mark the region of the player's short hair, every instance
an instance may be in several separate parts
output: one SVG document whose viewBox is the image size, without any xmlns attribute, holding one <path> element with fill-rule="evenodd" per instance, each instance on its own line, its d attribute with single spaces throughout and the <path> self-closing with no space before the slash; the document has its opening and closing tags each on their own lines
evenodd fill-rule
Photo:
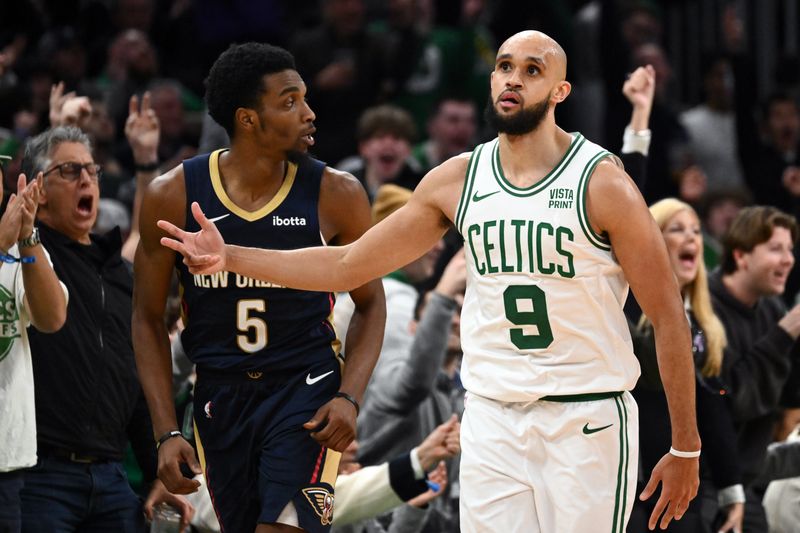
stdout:
<svg viewBox="0 0 800 533">
<path fill-rule="evenodd" d="M 256 108 L 259 96 L 268 89 L 264 85 L 263 76 L 287 70 L 296 70 L 294 58 L 289 52 L 282 48 L 262 43 L 249 42 L 242 44 L 231 45 L 214 63 L 205 81 L 206 91 L 205 99 L 210 116 L 225 129 L 230 137 L 234 136 L 235 113 L 238 108 Z"/>
<path fill-rule="evenodd" d="M 367 109 L 360 117 L 357 128 L 357 133 L 358 141 L 361 142 L 383 134 L 389 134 L 408 141 L 409 143 L 413 143 L 416 137 L 416 128 L 413 120 L 410 114 L 402 108 L 387 104 L 374 107 Z"/>
<path fill-rule="evenodd" d="M 731 274 L 738 269 L 734 257 L 734 250 L 739 250 L 745 252 L 750 252 L 758 245 L 768 241 L 772 236 L 775 227 L 782 227 L 790 231 L 793 244 L 797 242 L 798 234 L 798 228 L 796 218 L 772 206 L 751 206 L 741 210 L 732 223 L 727 233 L 723 238 L 723 252 L 721 266 L 724 274 Z"/>
</svg>

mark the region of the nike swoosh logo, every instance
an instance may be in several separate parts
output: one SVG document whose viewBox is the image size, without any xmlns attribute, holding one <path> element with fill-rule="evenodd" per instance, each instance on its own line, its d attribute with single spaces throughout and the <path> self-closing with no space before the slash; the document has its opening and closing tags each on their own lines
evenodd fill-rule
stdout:
<svg viewBox="0 0 800 533">
<path fill-rule="evenodd" d="M 307 374 L 306 380 L 306 384 L 308 385 L 312 385 L 323 379 L 334 372 L 333 370 L 332 370 L 321 375 L 312 378 L 309 372 L 308 376 Z"/>
<path fill-rule="evenodd" d="M 582 430 L 584 434 L 588 435 L 591 434 L 601 431 L 608 428 L 612 426 L 614 424 L 611 424 L 604 426 L 596 428 L 589 428 L 588 424 L 589 423 L 585 424 Z"/>
<path fill-rule="evenodd" d="M 473 203 L 474 202 L 478 202 L 491 196 L 500 192 L 499 190 L 480 196 L 477 191 L 475 193 L 472 198 Z"/>
<path fill-rule="evenodd" d="M 216 217 L 208 219 L 211 223 L 218 221 L 227 217 L 231 214 L 229 213 Z"/>
</svg>

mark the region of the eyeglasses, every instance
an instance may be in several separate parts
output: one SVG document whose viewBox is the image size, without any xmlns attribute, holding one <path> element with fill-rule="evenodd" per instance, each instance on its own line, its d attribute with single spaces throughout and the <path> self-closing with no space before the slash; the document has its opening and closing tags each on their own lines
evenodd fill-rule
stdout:
<svg viewBox="0 0 800 533">
<path fill-rule="evenodd" d="M 75 162 L 66 162 L 59 165 L 57 165 L 46 171 L 42 174 L 45 176 L 57 170 L 62 178 L 68 181 L 76 181 L 80 178 L 82 170 L 86 170 L 90 178 L 95 181 L 99 180 L 102 174 L 102 167 L 95 163 L 87 163 L 83 164 Z"/>
</svg>

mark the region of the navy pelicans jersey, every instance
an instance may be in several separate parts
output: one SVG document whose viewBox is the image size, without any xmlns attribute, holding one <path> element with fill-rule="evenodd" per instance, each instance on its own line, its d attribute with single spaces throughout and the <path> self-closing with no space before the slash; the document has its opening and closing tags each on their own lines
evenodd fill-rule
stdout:
<svg viewBox="0 0 800 533">
<path fill-rule="evenodd" d="M 232 371 L 305 369 L 311 365 L 338 356 L 338 344 L 332 323 L 334 297 L 331 293 L 294 290 L 226 271 L 210 275 L 192 275 L 178 257 L 176 263 L 180 276 L 185 329 L 182 334 L 183 345 L 189 358 L 200 367 Z M 199 226 L 190 212 L 191 203 L 197 201 L 207 217 L 215 223 L 227 244 L 273 249 L 294 249 L 323 245 L 318 218 L 318 199 L 324 163 L 305 157 L 296 162 L 289 162 L 283 183 L 273 199 L 256 211 L 249 212 L 235 205 L 225 192 L 220 178 L 219 158 L 224 149 L 183 161 L 186 189 L 186 231 L 198 231 Z"/>
<path fill-rule="evenodd" d="M 565 395 L 630 390 L 637 381 L 639 371 L 623 309 L 629 286 L 605 236 L 596 234 L 588 223 L 585 199 L 588 181 L 597 164 L 610 153 L 576 133 L 564 157 L 555 168 L 538 182 L 526 188 L 516 187 L 503 176 L 497 138 L 476 148 L 471 155 L 461 199 L 456 214 L 456 226 L 465 240 L 468 281 L 461 321 L 463 357 L 462 378 L 467 391 L 499 401 L 526 402 L 550 395 Z"/>
</svg>

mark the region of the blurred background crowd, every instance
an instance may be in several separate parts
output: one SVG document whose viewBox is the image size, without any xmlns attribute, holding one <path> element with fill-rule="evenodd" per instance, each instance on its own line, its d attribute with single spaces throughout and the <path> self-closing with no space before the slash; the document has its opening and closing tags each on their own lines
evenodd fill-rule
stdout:
<svg viewBox="0 0 800 533">
<path fill-rule="evenodd" d="M 747 253 L 771 240 L 776 227 L 790 233 L 785 286 L 756 294 L 776 301 L 773 314 L 745 317 L 753 336 L 739 342 L 728 329 L 726 355 L 738 348 L 749 366 L 736 369 L 723 362 L 698 374 L 698 383 L 731 404 L 720 406 L 732 425 L 710 430 L 734 439 L 739 472 L 725 478 L 717 466 L 705 464 L 710 510 L 701 509 L 695 531 L 712 531 L 721 509 L 722 522 L 741 525 L 744 497 L 734 490 L 730 499 L 717 499 L 716 492 L 739 484 L 759 508 L 770 479 L 800 476 L 800 448 L 795 445 L 776 455 L 770 446 L 784 442 L 800 421 L 800 380 L 795 343 L 800 327 L 780 321 L 787 309 L 797 314 L 800 269 L 792 269 L 800 203 L 800 3 L 793 0 L 310 0 L 19 0 L 0 2 L 0 152 L 6 196 L 15 191 L 27 140 L 55 125 L 77 126 L 90 137 L 94 162 L 103 167 L 94 233 L 104 233 L 119 225 L 123 238 L 136 235 L 137 187 L 193 155 L 227 146 L 226 133 L 205 113 L 203 81 L 216 57 L 233 42 L 259 41 L 283 46 L 293 53 L 316 117 L 314 156 L 352 174 L 366 187 L 376 222 L 404 203 L 428 169 L 493 137 L 483 118 L 497 46 L 515 32 L 533 28 L 549 34 L 566 49 L 572 94 L 556 111 L 557 124 L 621 154 L 645 137 L 640 171 L 631 172 L 649 205 L 669 197 L 685 202 L 658 220 L 665 232 L 676 211 L 692 213 L 704 269 L 694 272 L 682 287 L 722 265 L 718 284 L 708 281 L 723 328 L 740 328 L 725 313 L 723 289 L 741 266 L 724 265 L 736 245 Z M 426 256 L 384 280 L 388 312 L 384 347 L 359 419 L 359 440 L 345 464 L 377 464 L 409 449 L 464 408 L 459 378 L 458 316 L 466 278 L 460 237 L 451 233 Z M 442 498 L 392 516 L 352 526 L 354 531 L 457 531 L 457 461 L 450 462 Z M 731 224 L 751 205 L 777 207 L 788 219 L 745 211 L 745 221 L 768 228 L 766 240 L 730 240 Z M 186 407 L 191 373 L 175 336 L 176 401 L 181 414 Z M 800 531 L 799 517 L 770 515 L 771 531 Z M 155 118 L 156 137 L 134 127 L 144 102 Z M 637 348 L 647 352 L 647 334 L 632 304 L 629 308 Z M 764 332 L 779 325 L 789 337 L 752 352 Z M 800 489 L 781 484 L 777 501 L 796 506 Z M 647 79 L 637 89 L 626 85 L 633 71 L 649 64 Z M 348 313 L 346 297 L 337 304 L 337 329 L 344 332 Z M 638 398 L 646 414 L 648 391 L 660 390 L 644 382 Z M 767 531 L 766 521 L 746 525 L 744 531 Z M 699 329 L 712 339 L 714 326 L 701 319 Z M 636 109 L 645 109 L 644 126 L 631 119 Z M 759 475 L 765 461 L 780 474 Z M 136 485 L 137 468 L 132 460 L 127 474 Z M 136 240 L 122 248 L 130 261 Z M 167 322 L 178 325 L 177 305 Z"/>
<path fill-rule="evenodd" d="M 123 132 L 130 96 L 148 90 L 162 129 L 157 155 L 163 168 L 170 168 L 186 157 L 219 146 L 220 136 L 203 112 L 203 81 L 213 60 L 231 43 L 256 40 L 284 46 L 295 55 L 299 71 L 309 85 L 309 101 L 317 115 L 316 156 L 334 166 L 347 158 L 345 169 L 363 172 L 371 187 L 380 182 L 403 180 L 410 184 L 433 165 L 493 135 L 485 129 L 482 114 L 488 95 L 487 75 L 493 64 L 496 47 L 509 35 L 527 28 L 540 29 L 560 42 L 569 56 L 568 78 L 574 85 L 572 96 L 558 108 L 558 124 L 618 152 L 630 107 L 620 90 L 626 75 L 639 65 L 652 64 L 656 71 L 656 95 L 650 126 L 653 132 L 645 196 L 648 202 L 676 195 L 708 210 L 755 201 L 793 211 L 800 185 L 797 174 L 798 116 L 796 99 L 800 90 L 800 7 L 793 1 L 694 0 L 664 2 L 619 0 L 514 2 L 510 0 L 321 0 L 304 2 L 175 0 L 35 1 L 4 2 L 0 9 L 0 153 L 14 158 L 7 168 L 12 184 L 25 139 L 48 127 L 52 85 L 63 82 L 65 92 L 87 97 L 92 113 L 83 123 L 95 146 L 95 157 L 104 168 L 101 196 L 132 208 L 133 158 Z M 380 105 L 391 105 L 394 113 L 381 112 L 365 113 Z"/>
</svg>

